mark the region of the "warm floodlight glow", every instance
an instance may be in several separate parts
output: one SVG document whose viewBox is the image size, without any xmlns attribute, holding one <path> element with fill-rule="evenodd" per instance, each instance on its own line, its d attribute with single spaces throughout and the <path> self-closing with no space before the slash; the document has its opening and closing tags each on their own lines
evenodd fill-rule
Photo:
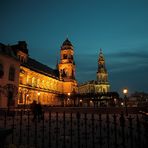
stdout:
<svg viewBox="0 0 148 148">
<path fill-rule="evenodd" d="M 126 94 L 128 93 L 128 89 L 126 88 L 123 89 L 123 94 L 127 95 Z"/>
</svg>

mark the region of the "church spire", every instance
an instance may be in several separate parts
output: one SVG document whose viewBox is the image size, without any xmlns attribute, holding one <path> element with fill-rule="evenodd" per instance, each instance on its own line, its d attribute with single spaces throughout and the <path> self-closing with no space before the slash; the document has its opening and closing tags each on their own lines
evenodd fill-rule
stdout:
<svg viewBox="0 0 148 148">
<path fill-rule="evenodd" d="M 101 47 L 100 50 L 98 60 L 98 65 L 97 76 L 97 80 L 98 84 L 102 85 L 102 86 L 106 93 L 107 92 L 108 92 L 109 89 L 108 76 L 107 70 L 105 64 L 105 60 Z"/>
<path fill-rule="evenodd" d="M 102 48 L 100 48 L 100 54 L 102 54 Z"/>
<path fill-rule="evenodd" d="M 107 72 L 105 65 L 105 61 L 103 53 L 101 48 L 100 47 L 100 51 L 98 59 L 98 72 L 101 71 Z"/>
</svg>

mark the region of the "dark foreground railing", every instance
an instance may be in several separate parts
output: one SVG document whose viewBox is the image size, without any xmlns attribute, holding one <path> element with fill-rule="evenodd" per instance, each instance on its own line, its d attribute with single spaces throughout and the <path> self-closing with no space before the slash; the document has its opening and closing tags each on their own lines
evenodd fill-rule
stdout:
<svg viewBox="0 0 148 148">
<path fill-rule="evenodd" d="M 12 133 L 6 140 L 6 147 L 12 146 L 19 148 L 23 147 L 30 148 L 91 148 L 146 148 L 148 144 L 148 124 L 143 115 L 139 114 L 130 114 L 126 117 L 122 112 L 119 114 L 101 114 L 101 112 L 96 110 L 93 113 L 93 108 L 90 113 L 86 108 L 82 110 L 83 109 L 74 109 L 73 110 L 67 108 L 65 109 L 51 108 L 53 109 L 46 110 L 43 114 L 42 118 L 40 119 L 33 120 L 32 112 L 26 111 L 21 110 L 13 112 L 9 112 L 9 114 L 5 111 L 1 112 L 0 119 L 0 127 L 6 129 L 12 129 Z"/>
</svg>

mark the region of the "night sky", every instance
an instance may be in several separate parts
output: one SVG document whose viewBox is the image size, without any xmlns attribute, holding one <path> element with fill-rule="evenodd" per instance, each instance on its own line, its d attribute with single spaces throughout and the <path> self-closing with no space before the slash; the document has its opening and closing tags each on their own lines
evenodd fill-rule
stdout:
<svg viewBox="0 0 148 148">
<path fill-rule="evenodd" d="M 147 79 L 148 71 L 148 0 L 0 0 L 0 42 L 6 44 L 15 44 L 20 40 L 24 40 L 27 42 L 30 56 L 31 57 L 50 67 L 55 68 L 57 60 L 57 55 L 59 59 L 60 48 L 64 40 L 68 37 L 74 46 L 75 54 L 74 56 L 76 65 L 76 77 L 79 83 L 91 80 L 96 79 L 97 65 L 99 51 L 102 47 L 106 62 L 106 66 L 109 74 L 109 80 L 111 87 L 111 91 L 118 91 L 120 94 L 124 86 L 128 88 L 130 93 L 137 91 L 143 91 L 148 92 L 148 77 Z"/>
</svg>

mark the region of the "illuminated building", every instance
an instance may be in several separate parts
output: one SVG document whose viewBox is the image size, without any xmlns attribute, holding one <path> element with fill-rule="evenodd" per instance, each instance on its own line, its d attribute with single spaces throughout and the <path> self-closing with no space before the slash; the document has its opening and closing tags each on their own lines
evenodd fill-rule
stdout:
<svg viewBox="0 0 148 148">
<path fill-rule="evenodd" d="M 105 59 L 102 52 L 102 49 L 100 49 L 100 51 L 98 59 L 98 65 L 97 76 L 97 80 L 95 80 L 89 81 L 79 85 L 79 93 L 105 93 L 109 92 L 110 88 L 110 86 L 108 80 L 108 74 L 105 64 Z"/>
<path fill-rule="evenodd" d="M 71 43 L 67 38 L 63 43 L 61 47 L 60 54 L 60 63 L 57 64 L 57 69 L 50 69 L 52 68 L 46 66 L 35 60 L 28 57 L 27 62 L 25 62 L 21 64 L 21 68 L 19 90 L 19 104 L 23 103 L 24 104 L 28 104 L 32 102 L 34 100 L 41 102 L 41 104 L 52 105 L 61 105 L 61 101 L 59 97 L 60 94 L 65 94 L 70 93 L 77 92 L 77 83 L 75 79 L 75 67 L 73 55 L 74 53 L 73 47 Z"/>
<path fill-rule="evenodd" d="M 57 68 L 53 69 L 33 59 L 28 55 L 28 51 L 26 42 L 22 41 L 15 45 L 11 46 L 12 50 L 16 52 L 16 57 L 20 60 L 21 64 L 21 66 L 17 65 L 20 69 L 19 77 L 18 90 L 18 103 L 19 105 L 24 104 L 28 104 L 32 103 L 33 99 L 40 103 L 46 105 L 61 105 L 61 100 L 60 96 L 63 96 L 60 94 L 63 94 L 74 93 L 78 91 L 77 85 L 77 81 L 75 79 L 75 65 L 73 55 L 74 55 L 74 51 L 73 46 L 67 38 L 63 43 L 60 50 L 60 61 L 61 62 L 57 63 Z"/>
</svg>

